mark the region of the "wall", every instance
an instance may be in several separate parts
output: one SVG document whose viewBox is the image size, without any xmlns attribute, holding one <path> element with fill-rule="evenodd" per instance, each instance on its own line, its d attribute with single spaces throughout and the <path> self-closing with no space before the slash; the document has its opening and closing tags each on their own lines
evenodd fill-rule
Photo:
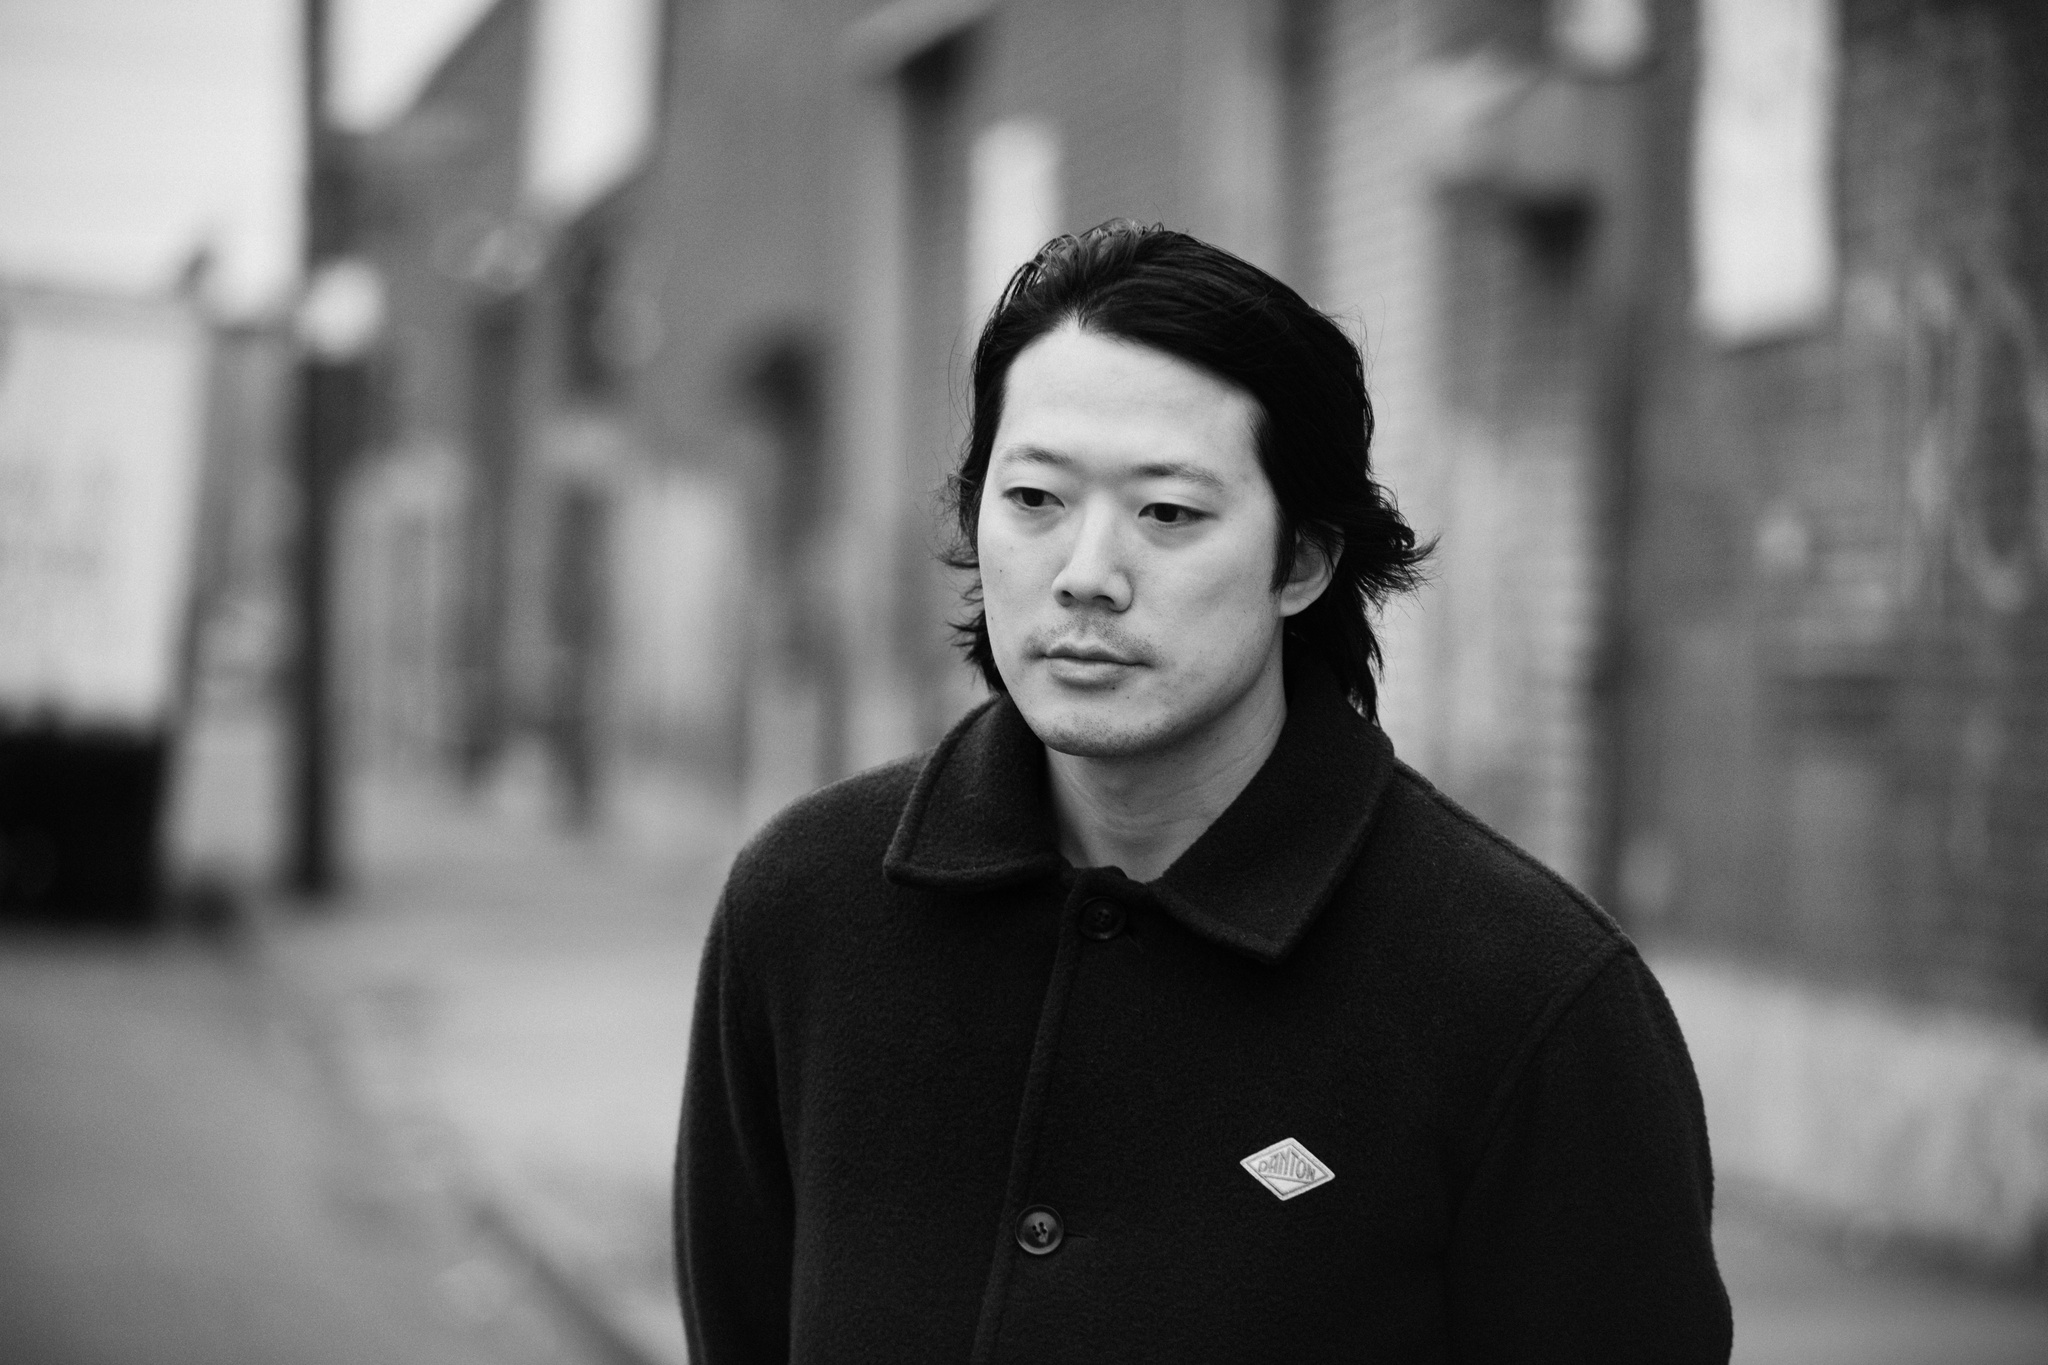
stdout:
<svg viewBox="0 0 2048 1365">
<path fill-rule="evenodd" d="M 360 761 L 434 767 L 453 761 L 473 781 L 487 773 L 523 707 L 511 627 L 518 562 L 518 500 L 529 420 L 523 369 L 530 326 L 522 294 L 543 262 L 543 242 L 516 214 L 523 88 L 529 56 L 530 6 L 523 0 L 499 0 L 444 62 L 409 111 L 358 144 L 354 242 L 383 272 L 390 309 L 385 338 L 376 360 L 376 411 L 363 464 L 351 473 L 341 547 L 347 675 L 341 692 L 349 750 Z"/>
<path fill-rule="evenodd" d="M 2048 450 L 2041 315 L 2042 18 L 2034 6 L 1851 0 L 1841 6 L 1832 184 L 1839 261 L 1831 304 L 1803 330 L 1734 347 L 1709 343 L 1690 310 L 1683 184 L 1695 63 L 1690 6 L 1666 7 L 1670 73 L 1654 134 L 1663 208 L 1633 510 L 1641 524 L 1626 561 L 1631 680 L 1622 908 L 1661 960 L 1700 1062 L 1722 1169 L 1839 1216 L 2017 1259 L 2039 1257 L 2048 1208 L 2039 1186 L 2048 924 L 2044 588 Z"/>
<path fill-rule="evenodd" d="M 977 694 L 947 640 L 961 582 L 935 562 L 947 534 L 936 495 L 961 439 L 989 135 L 1010 128 L 1046 183 L 1014 197 L 1063 230 L 1121 215 L 1187 226 L 1279 267 L 1362 337 L 1379 424 L 1374 459 L 1419 530 L 1442 537 L 1434 584 L 1387 614 L 1383 719 L 1404 757 L 1608 904 L 1666 968 L 1701 1065 L 1723 1168 L 1741 1182 L 2014 1250 L 2040 1218 L 2025 1175 L 2039 1121 L 2032 1076 L 2048 1011 L 2048 388 L 2041 338 L 2048 203 L 2048 20 L 2023 3 L 1842 0 L 1826 200 L 1838 260 L 1823 309 L 1794 330 L 1730 346 L 1700 325 L 1691 195 L 1700 68 L 1695 0 L 1649 2 L 1648 50 L 1598 59 L 1546 25 L 1545 7 L 1499 0 L 1067 0 L 727 3 L 674 8 L 664 129 L 646 174 L 614 210 L 615 298 L 639 301 L 640 358 L 601 396 L 568 390 L 548 275 L 534 317 L 551 415 L 533 440 L 564 491 L 588 479 L 607 496 L 614 742 L 694 755 L 758 818 L 801 789 L 928 744 Z M 474 467 L 454 369 L 412 421 Z M 495 203 L 494 151 L 448 201 Z M 433 144 L 437 102 L 452 73 L 404 136 Z M 419 272 L 420 298 L 475 298 Z M 1929 1222 L 1944 1199 L 1976 1214 Z"/>
<path fill-rule="evenodd" d="M 1844 6 L 1837 187 L 1842 262 L 1838 306 L 1806 334 L 1733 350 L 1708 346 L 1685 324 L 1683 296 L 1667 287 L 1643 446 L 1645 535 L 1630 567 L 1644 675 L 1635 768 L 1650 779 L 1632 839 L 1664 845 L 1669 871 L 1639 888 L 1628 907 L 1650 932 L 1795 964 L 1809 977 L 1985 1011 L 2038 1026 L 2048 1019 L 2048 878 L 2042 877 L 2048 815 L 2039 778 L 2048 755 L 2042 684 L 2048 649 L 2044 383 L 2036 176 L 2022 171 L 2040 144 L 2041 49 L 2038 18 L 2023 6 L 1868 3 Z"/>
</svg>

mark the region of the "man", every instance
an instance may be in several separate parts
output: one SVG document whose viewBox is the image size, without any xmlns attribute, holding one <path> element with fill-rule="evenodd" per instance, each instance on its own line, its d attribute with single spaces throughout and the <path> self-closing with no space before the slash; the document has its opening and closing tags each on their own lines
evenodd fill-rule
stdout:
<svg viewBox="0 0 2048 1365">
<path fill-rule="evenodd" d="M 692 1361 L 1725 1361 L 1731 1325 L 1709 1238 L 1711 1173 L 1698 1090 L 1672 1014 L 1634 949 L 1604 913 L 1399 764 L 1376 723 L 1370 608 L 1414 579 L 1422 551 L 1369 470 L 1370 417 L 1358 352 L 1334 325 L 1264 272 L 1182 234 L 1116 223 L 1050 244 L 1010 282 L 975 352 L 971 436 L 952 488 L 982 611 L 964 627 L 969 654 L 995 694 L 930 752 L 829 787 L 788 809 L 739 856 L 705 947 L 685 1100 L 678 1174 L 678 1258 Z"/>
</svg>

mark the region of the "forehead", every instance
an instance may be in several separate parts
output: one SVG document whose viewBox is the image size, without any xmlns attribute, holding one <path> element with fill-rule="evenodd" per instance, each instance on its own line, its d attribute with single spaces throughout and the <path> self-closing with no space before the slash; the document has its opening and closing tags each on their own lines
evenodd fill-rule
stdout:
<svg viewBox="0 0 2048 1365">
<path fill-rule="evenodd" d="M 1254 448 L 1259 406 L 1248 393 L 1208 371 L 1152 347 L 1084 331 L 1070 323 L 1032 343 L 1015 358 L 1006 377 L 1003 410 L 992 453 L 997 461 L 1031 451 L 1049 452 L 1087 463 L 1172 460 L 1197 463 L 1223 481 L 1263 480 Z"/>
</svg>

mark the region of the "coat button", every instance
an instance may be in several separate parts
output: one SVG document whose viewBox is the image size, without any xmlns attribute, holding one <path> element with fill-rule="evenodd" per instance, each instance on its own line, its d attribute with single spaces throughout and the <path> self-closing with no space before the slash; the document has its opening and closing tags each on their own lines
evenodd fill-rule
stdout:
<svg viewBox="0 0 2048 1365">
<path fill-rule="evenodd" d="M 1048 1255 L 1058 1248 L 1063 1239 L 1063 1226 L 1056 1212 L 1047 1206 L 1034 1206 L 1024 1211 L 1019 1220 L 1016 1233 L 1018 1244 L 1028 1253 L 1039 1256 Z"/>
<path fill-rule="evenodd" d="M 1083 904 L 1080 919 L 1080 928 L 1085 935 L 1095 940 L 1109 940 L 1121 933 L 1126 926 L 1127 916 L 1123 907 L 1115 901 L 1105 898 L 1095 898 Z"/>
</svg>

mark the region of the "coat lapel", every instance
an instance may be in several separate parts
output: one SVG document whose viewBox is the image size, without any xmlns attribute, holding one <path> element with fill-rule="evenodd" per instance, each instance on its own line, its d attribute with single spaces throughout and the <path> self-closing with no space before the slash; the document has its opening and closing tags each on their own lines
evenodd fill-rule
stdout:
<svg viewBox="0 0 2048 1365">
<path fill-rule="evenodd" d="M 885 875 L 900 884 L 930 889 L 998 889 L 1058 875 L 1067 865 L 1059 853 L 1045 775 L 1044 749 L 1006 694 L 967 714 L 933 750 L 918 778 L 884 860 Z"/>
<path fill-rule="evenodd" d="M 1354 863 L 1395 764 L 1385 733 L 1358 715 L 1319 662 L 1289 656 L 1288 719 L 1273 753 L 1229 809 L 1145 892 L 1191 932 L 1264 962 L 1279 962 L 1293 950 Z M 935 890 L 993 890 L 1058 877 L 1068 865 L 1058 852 L 1042 746 L 1006 695 L 967 715 L 936 747 L 919 776 L 884 861 L 885 874 L 899 884 Z"/>
<path fill-rule="evenodd" d="M 1289 715 L 1275 750 L 1237 799 L 1150 889 L 1161 905 L 1190 930 L 1270 964 L 1290 953 L 1353 866 L 1394 765 L 1391 745 L 1382 731 L 1356 713 L 1325 669 L 1312 665 L 1289 691 Z"/>
</svg>

